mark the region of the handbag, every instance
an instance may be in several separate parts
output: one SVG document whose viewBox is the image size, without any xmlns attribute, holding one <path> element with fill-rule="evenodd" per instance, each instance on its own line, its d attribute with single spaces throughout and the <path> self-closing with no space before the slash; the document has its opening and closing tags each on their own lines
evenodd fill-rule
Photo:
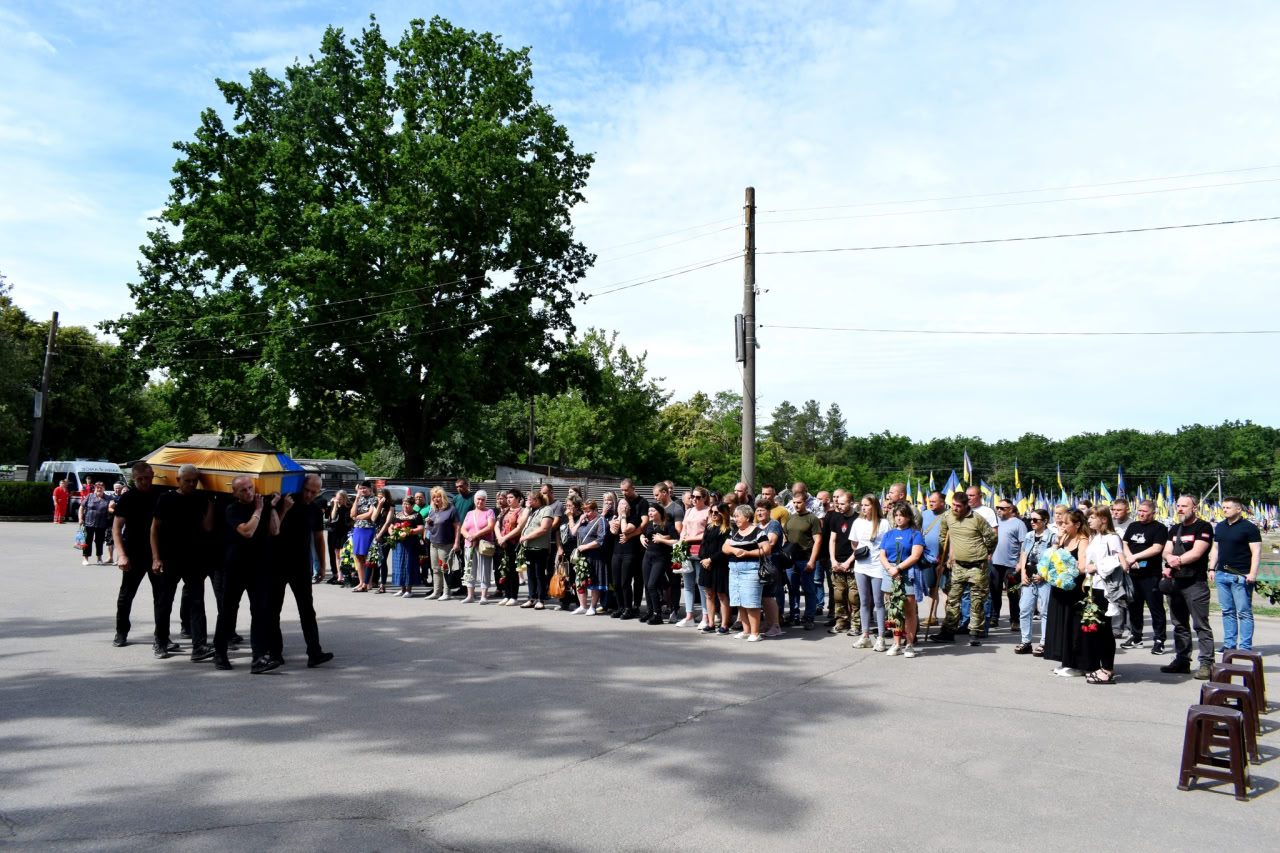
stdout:
<svg viewBox="0 0 1280 853">
<path fill-rule="evenodd" d="M 75 537 L 73 547 L 77 549 L 83 549 L 85 545 L 86 534 L 85 525 L 79 525 Z"/>
<path fill-rule="evenodd" d="M 549 597 L 553 599 L 558 599 L 564 597 L 566 590 L 566 574 L 563 564 L 559 564 L 552 576 L 549 583 L 548 592 Z"/>
<path fill-rule="evenodd" d="M 854 556 L 856 560 L 864 560 L 870 557 L 870 547 L 866 545 L 859 545 L 854 552 Z"/>
<path fill-rule="evenodd" d="M 1114 572 L 1120 568 L 1120 559 L 1118 555 L 1112 554 L 1109 542 L 1106 544 L 1107 552 L 1105 556 L 1098 560 L 1098 567 L 1099 573 L 1105 578 L 1110 577 Z"/>
<path fill-rule="evenodd" d="M 482 539 L 477 543 L 476 550 L 480 556 L 491 557 L 496 554 L 496 546 L 493 541 L 486 539 Z"/>
</svg>

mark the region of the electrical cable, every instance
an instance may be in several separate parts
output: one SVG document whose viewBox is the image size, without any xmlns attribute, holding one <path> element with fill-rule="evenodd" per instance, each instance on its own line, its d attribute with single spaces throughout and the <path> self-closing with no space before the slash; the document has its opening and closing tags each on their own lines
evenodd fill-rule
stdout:
<svg viewBox="0 0 1280 853">
<path fill-rule="evenodd" d="M 1280 215 L 1245 219 L 1147 227 L 1015 237 L 933 242 L 926 243 L 784 250 L 757 250 L 756 255 L 782 255 L 871 251 L 987 244 L 1034 241 L 1069 238 L 1175 230 L 1252 223 L 1280 220 Z"/>
<path fill-rule="evenodd" d="M 891 201 L 867 202 L 833 205 L 759 210 L 758 213 L 782 213 L 897 205 L 907 204 L 963 200 L 1045 192 L 1055 192 L 1106 187 L 1142 183 L 1240 173 L 1280 168 L 1280 164 L 1183 174 L 1160 177 L 1121 180 L 1088 184 L 1069 185 L 1044 188 L 914 199 Z"/>
<path fill-rule="evenodd" d="M 924 214 L 957 212 L 1034 205 L 1083 201 L 1168 193 L 1194 190 L 1241 186 L 1280 181 L 1280 177 L 1256 180 L 1126 192 L 1053 199 L 1039 199 L 962 207 L 936 208 L 922 210 L 856 214 L 822 217 L 815 217 L 774 220 L 762 220 L 763 224 L 773 225 L 781 224 L 908 216 Z"/>
<path fill-rule="evenodd" d="M 766 328 L 867 333 L 939 335 L 1018 336 L 1044 337 L 1051 336 L 1094 336 L 1098 337 L 1121 336 L 1220 336 L 1243 335 L 1267 335 L 1280 334 L 1280 329 L 1258 330 L 1186 330 L 1132 331 L 1034 331 L 988 330 L 898 329 L 878 328 L 836 327 L 772 324 L 757 324 L 757 328 Z"/>
</svg>

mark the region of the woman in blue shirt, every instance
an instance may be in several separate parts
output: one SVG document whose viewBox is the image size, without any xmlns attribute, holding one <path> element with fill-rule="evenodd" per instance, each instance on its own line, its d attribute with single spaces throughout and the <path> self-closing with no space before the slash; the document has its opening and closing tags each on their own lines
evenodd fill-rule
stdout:
<svg viewBox="0 0 1280 853">
<path fill-rule="evenodd" d="M 882 588 L 886 595 L 888 618 L 893 624 L 893 645 L 886 650 L 886 656 L 918 657 L 914 643 L 918 623 L 917 602 L 926 595 L 924 571 L 920 564 L 924 554 L 925 544 L 921 533 L 914 528 L 914 515 L 909 505 L 900 502 L 892 511 L 894 527 L 884 535 L 879 556 L 881 564 L 885 571 Z M 900 645 L 904 634 L 907 640 L 905 652 Z M 902 612 L 898 613 L 899 602 Z"/>
</svg>

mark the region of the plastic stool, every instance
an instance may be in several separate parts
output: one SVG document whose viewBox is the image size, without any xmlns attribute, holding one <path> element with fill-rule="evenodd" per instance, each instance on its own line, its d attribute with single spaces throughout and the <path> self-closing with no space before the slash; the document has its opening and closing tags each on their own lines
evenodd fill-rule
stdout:
<svg viewBox="0 0 1280 853">
<path fill-rule="evenodd" d="M 1233 707 L 1241 712 L 1244 718 L 1244 730 L 1246 746 L 1252 764 L 1261 764 L 1261 756 L 1258 747 L 1258 728 L 1259 722 L 1253 695 L 1244 685 L 1209 682 L 1201 685 L 1200 704 Z M 1219 745 L 1226 745 L 1216 727 L 1207 727 L 1203 736 L 1211 743 Z M 1203 751 L 1207 751 L 1208 744 L 1203 744 Z"/>
<path fill-rule="evenodd" d="M 1178 786 L 1179 790 L 1190 790 L 1190 786 L 1198 777 L 1233 783 L 1236 800 L 1247 801 L 1249 782 L 1244 739 L 1244 716 L 1239 710 L 1213 705 L 1196 704 L 1189 707 L 1186 725 Z M 1224 726 L 1226 731 L 1227 756 L 1225 760 L 1211 755 L 1206 744 L 1206 733 L 1212 733 L 1218 724 Z"/>
<path fill-rule="evenodd" d="M 1258 688 L 1258 708 L 1260 713 L 1265 712 L 1267 708 L 1263 662 L 1263 656 L 1260 651 L 1252 650 L 1228 649 L 1223 654 L 1222 663 L 1248 663 L 1252 665 L 1256 676 Z"/>
<path fill-rule="evenodd" d="M 1253 695 L 1255 708 L 1260 713 L 1264 706 L 1261 696 L 1258 679 L 1251 664 L 1243 663 L 1215 663 L 1211 665 L 1210 676 L 1210 681 L 1220 683 L 1232 683 L 1236 678 L 1240 679 Z"/>
</svg>

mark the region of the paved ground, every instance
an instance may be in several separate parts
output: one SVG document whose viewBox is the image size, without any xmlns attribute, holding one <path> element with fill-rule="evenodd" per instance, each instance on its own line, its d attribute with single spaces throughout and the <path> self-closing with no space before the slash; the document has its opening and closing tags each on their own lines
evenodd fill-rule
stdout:
<svg viewBox="0 0 1280 853">
<path fill-rule="evenodd" d="M 250 676 L 244 652 L 230 674 L 179 657 L 156 662 L 148 647 L 149 589 L 145 583 L 135 608 L 135 645 L 110 647 L 116 569 L 80 566 L 69 526 L 0 524 L 8 580 L 0 605 L 0 848 L 82 850 L 556 850 L 1078 850 L 1270 850 L 1280 809 L 1280 734 L 1267 735 L 1253 780 L 1263 793 L 1246 805 L 1221 788 L 1179 793 L 1175 787 L 1186 706 L 1197 698 L 1199 683 L 1158 673 L 1164 661 L 1144 651 L 1121 653 L 1122 684 L 1105 688 L 1053 677 L 1043 660 L 1012 655 L 1012 635 L 978 649 L 956 646 L 909 661 L 851 649 L 848 638 L 801 632 L 758 644 L 602 618 L 354 594 L 326 585 L 317 590 L 323 641 L 338 659 L 315 671 L 295 664 L 266 676 Z M 286 655 L 303 660 L 291 604 L 286 607 Z M 1280 639 L 1280 622 L 1260 623 L 1258 645 L 1273 654 Z"/>
</svg>

